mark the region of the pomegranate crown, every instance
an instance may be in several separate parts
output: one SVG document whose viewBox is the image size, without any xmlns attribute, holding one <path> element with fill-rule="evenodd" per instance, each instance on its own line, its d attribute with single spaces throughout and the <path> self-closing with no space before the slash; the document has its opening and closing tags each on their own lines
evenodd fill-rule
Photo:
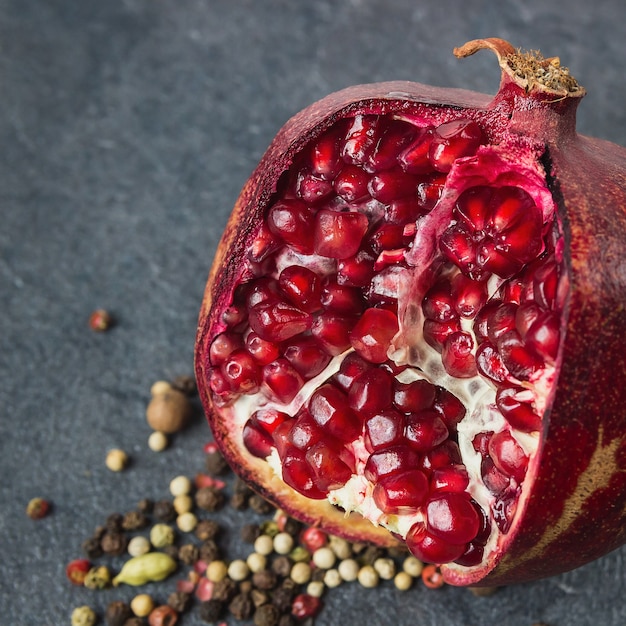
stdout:
<svg viewBox="0 0 626 626">
<path fill-rule="evenodd" d="M 505 77 L 527 92 L 537 92 L 562 97 L 581 97 L 585 94 L 585 90 L 570 73 L 568 68 L 562 66 L 558 57 L 545 58 L 538 50 L 524 51 L 515 48 L 507 41 L 497 38 L 488 38 L 469 41 L 462 46 L 454 49 L 454 53 L 457 58 L 464 58 L 472 55 L 482 49 L 489 49 L 497 56 L 499 64 L 503 72 L 503 80 Z"/>
</svg>

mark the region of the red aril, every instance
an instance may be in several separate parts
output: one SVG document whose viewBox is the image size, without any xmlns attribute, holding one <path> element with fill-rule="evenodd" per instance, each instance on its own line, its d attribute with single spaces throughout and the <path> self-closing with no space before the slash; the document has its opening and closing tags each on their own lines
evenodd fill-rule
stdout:
<svg viewBox="0 0 626 626">
<path fill-rule="evenodd" d="M 575 112 L 584 91 L 557 60 L 517 51 L 500 39 L 472 41 L 456 52 L 463 57 L 485 47 L 495 52 L 502 70 L 501 88 L 494 97 L 403 82 L 358 86 L 333 94 L 295 116 L 277 136 L 240 196 L 214 260 L 200 317 L 196 354 L 197 381 L 216 440 L 236 471 L 266 497 L 296 517 L 350 539 L 390 546 L 403 541 L 416 556 L 442 566 L 444 578 L 453 584 L 494 585 L 534 579 L 574 568 L 624 544 L 626 520 L 626 288 L 621 269 L 626 262 L 626 150 L 576 133 Z"/>
</svg>

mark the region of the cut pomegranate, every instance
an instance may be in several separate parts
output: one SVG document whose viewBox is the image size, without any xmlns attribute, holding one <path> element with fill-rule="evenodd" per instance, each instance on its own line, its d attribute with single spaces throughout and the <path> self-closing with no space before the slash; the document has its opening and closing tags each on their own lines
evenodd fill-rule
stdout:
<svg viewBox="0 0 626 626">
<path fill-rule="evenodd" d="M 469 92 L 439 91 L 408 83 L 356 87 L 334 94 L 296 116 L 278 135 L 240 197 L 214 262 L 200 319 L 196 357 L 197 381 L 216 440 L 233 467 L 262 494 L 296 517 L 331 533 L 384 545 L 403 543 L 419 558 L 442 566 L 443 575 L 453 584 L 504 584 L 552 574 L 578 566 L 623 544 L 626 507 L 626 414 L 625 285 L 618 270 L 626 263 L 624 225 L 626 151 L 575 134 L 575 109 L 583 91 L 556 60 L 520 53 L 500 39 L 472 41 L 457 53 L 464 57 L 484 47 L 495 52 L 502 68 L 502 84 L 494 100 Z"/>
</svg>

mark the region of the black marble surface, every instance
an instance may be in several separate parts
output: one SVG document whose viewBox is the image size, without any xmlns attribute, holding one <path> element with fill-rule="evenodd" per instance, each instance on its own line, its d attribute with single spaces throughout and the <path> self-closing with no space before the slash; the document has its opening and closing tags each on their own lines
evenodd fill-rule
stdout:
<svg viewBox="0 0 626 626">
<path fill-rule="evenodd" d="M 401 79 L 494 92 L 499 81 L 495 59 L 487 52 L 462 62 L 452 58 L 451 47 L 480 36 L 499 36 L 525 48 L 559 56 L 589 92 L 579 111 L 579 131 L 626 145 L 626 24 L 622 0 L 498 1 L 363 0 L 299 2 L 284 0 L 0 0 L 0 625 L 68 625 L 72 607 L 89 603 L 101 612 L 111 599 L 133 597 L 131 588 L 98 592 L 72 587 L 64 577 L 65 564 L 80 554 L 80 543 L 110 512 L 129 510 L 141 497 L 167 498 L 169 480 L 177 474 L 193 475 L 203 467 L 202 445 L 210 436 L 201 416 L 161 455 L 149 451 L 146 442 L 150 430 L 143 417 L 151 383 L 191 372 L 196 321 L 209 265 L 222 229 L 241 186 L 279 127 L 296 111 L 329 92 L 354 83 Z M 626 623 L 624 549 L 594 563 L 550 580 L 503 589 L 490 598 L 476 598 L 465 589 L 447 588 L 434 593 L 421 587 L 402 595 L 386 584 L 371 592 L 350 584 L 330 592 L 316 624 L 526 626 L 541 619 L 552 626 L 619 625 Z M 227 510 L 222 515 L 233 555 L 244 555 L 249 548 L 238 544 L 237 527 L 254 516 Z M 110 308 L 119 323 L 107 334 L 95 334 L 85 324 L 95 307 Z M 123 447 L 134 459 L 128 471 L 117 475 L 104 468 L 105 453 L 110 447 Z M 29 499 L 40 494 L 54 502 L 54 514 L 36 523 L 23 514 Z M 164 583 L 148 590 L 163 601 L 172 586 Z M 196 612 L 183 623 L 201 624 Z"/>
</svg>

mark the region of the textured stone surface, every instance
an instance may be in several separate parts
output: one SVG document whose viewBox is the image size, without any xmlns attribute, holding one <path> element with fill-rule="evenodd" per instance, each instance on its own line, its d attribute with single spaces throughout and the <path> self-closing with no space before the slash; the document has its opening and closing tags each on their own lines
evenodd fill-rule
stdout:
<svg viewBox="0 0 626 626">
<path fill-rule="evenodd" d="M 376 0 L 298 2 L 239 0 L 0 0 L 0 213 L 0 476 L 0 623 L 14 626 L 67 624 L 73 607 L 88 603 L 102 611 L 110 599 L 133 597 L 130 587 L 102 593 L 71 587 L 63 573 L 66 562 L 80 555 L 80 542 L 113 510 L 130 510 L 141 497 L 165 498 L 170 478 L 202 470 L 202 445 L 210 436 L 201 416 L 161 456 L 147 450 L 144 412 L 152 381 L 191 372 L 196 319 L 212 254 L 238 191 L 276 131 L 291 114 L 329 92 L 353 83 L 401 79 L 494 92 L 499 79 L 495 60 L 487 52 L 462 62 L 452 58 L 451 47 L 480 36 L 499 36 L 525 48 L 541 48 L 546 55 L 558 54 L 589 92 L 580 109 L 579 131 L 626 145 L 626 83 L 626 31 L 621 0 L 611 0 L 591 6 L 584 0 L 565 0 L 557 5 L 536 0 L 520 2 Z M 388 583 L 371 592 L 350 584 L 328 593 L 317 626 L 348 624 L 490 625 L 527 626 L 540 619 L 552 625 L 626 624 L 624 549 L 577 571 L 539 583 L 503 589 L 490 598 L 476 598 L 462 588 L 431 592 L 421 587 L 401 596 Z M 110 308 L 119 322 L 109 333 L 95 334 L 86 327 L 89 312 L 98 307 Z M 25 517 L 24 508 L 31 497 L 40 495 L 54 501 L 54 514 L 36 523 Z M 103 463 L 110 447 L 126 448 L 134 461 L 128 471 L 113 475 Z M 236 527 L 247 517 L 229 510 L 220 519 Z M 164 600 L 173 587 L 171 581 L 150 589 Z M 235 552 L 246 553 L 233 530 L 229 538 Z M 196 612 L 184 624 L 201 624 Z"/>
</svg>

